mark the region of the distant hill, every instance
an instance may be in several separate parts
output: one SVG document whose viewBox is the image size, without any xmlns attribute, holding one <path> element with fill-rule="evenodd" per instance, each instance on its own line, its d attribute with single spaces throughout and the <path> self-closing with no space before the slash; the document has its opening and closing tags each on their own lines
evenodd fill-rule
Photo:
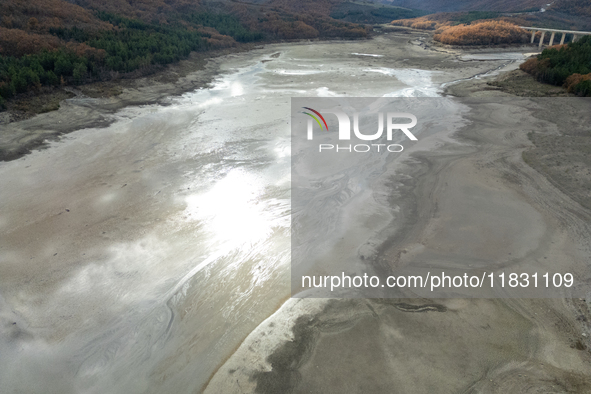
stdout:
<svg viewBox="0 0 591 394">
<path fill-rule="evenodd" d="M 573 15 L 581 17 L 591 17 L 591 1 L 587 0 L 558 0 L 549 7 L 550 10 L 570 15 Z"/>
<path fill-rule="evenodd" d="M 513 18 L 515 23 L 526 25 L 532 25 L 551 28 L 566 28 L 578 30 L 586 30 L 591 29 L 591 0 L 471 0 L 383 0 L 379 2 L 399 6 L 427 11 L 431 13 L 440 12 L 498 12 L 503 16 Z"/>
<path fill-rule="evenodd" d="M 332 7 L 329 16 L 336 19 L 357 23 L 387 23 L 395 19 L 412 18 L 423 16 L 429 12 L 384 4 L 355 1 L 345 1 Z"/>
<path fill-rule="evenodd" d="M 451 25 L 463 23 L 470 23 L 477 20 L 490 19 L 501 20 L 522 26 L 531 26 L 575 30 L 591 30 L 591 0 L 378 0 L 382 3 L 425 10 L 431 13 L 425 17 L 411 21 L 403 20 L 397 24 L 403 25 L 434 29 L 442 25 Z"/>
<path fill-rule="evenodd" d="M 269 0 L 261 3 L 274 7 L 279 7 L 283 10 L 296 13 L 317 14 L 348 22 L 373 24 L 378 23 L 387 23 L 395 19 L 412 18 L 427 14 L 428 12 L 419 10 L 400 7 L 382 3 L 368 1 L 354 0 L 301 0 L 297 1 L 291 0 Z"/>
</svg>

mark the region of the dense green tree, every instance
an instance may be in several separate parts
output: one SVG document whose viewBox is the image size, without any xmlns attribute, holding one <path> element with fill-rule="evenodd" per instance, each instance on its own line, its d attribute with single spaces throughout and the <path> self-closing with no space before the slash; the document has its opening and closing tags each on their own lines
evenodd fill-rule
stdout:
<svg viewBox="0 0 591 394">
<path fill-rule="evenodd" d="M 48 85 L 56 85 L 59 83 L 59 79 L 56 74 L 52 71 L 51 70 L 46 72 L 45 71 L 44 78 L 42 81 L 43 84 Z"/>
<path fill-rule="evenodd" d="M 538 80 L 559 86 L 564 85 L 571 91 L 582 96 L 591 96 L 590 86 L 591 82 L 587 79 L 591 77 L 591 36 L 586 36 L 573 43 L 557 48 L 550 48 L 546 49 L 536 58 L 531 58 L 520 66 L 521 69 L 535 76 Z"/>
<path fill-rule="evenodd" d="M 15 87 L 14 82 L 2 81 L 4 82 L 0 82 L 0 97 L 6 98 L 10 98 L 16 94 L 16 91 Z"/>
<path fill-rule="evenodd" d="M 78 84 L 82 83 L 85 79 L 88 71 L 86 65 L 83 63 L 76 63 L 73 70 L 73 75 L 74 81 L 77 85 Z"/>
<path fill-rule="evenodd" d="M 73 69 L 73 65 L 71 61 L 64 55 L 59 57 L 58 58 L 55 63 L 55 66 L 54 71 L 56 75 L 61 76 L 68 76 L 72 75 Z"/>
<path fill-rule="evenodd" d="M 16 75 L 12 77 L 12 81 L 11 81 L 17 93 L 22 93 L 26 91 L 28 86 L 27 83 L 26 78 L 19 73 L 19 74 Z"/>
</svg>

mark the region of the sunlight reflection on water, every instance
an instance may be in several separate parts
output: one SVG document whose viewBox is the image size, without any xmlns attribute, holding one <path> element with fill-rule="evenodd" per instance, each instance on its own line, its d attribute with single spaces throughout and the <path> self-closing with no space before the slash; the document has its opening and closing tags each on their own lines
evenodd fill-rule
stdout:
<svg viewBox="0 0 591 394">
<path fill-rule="evenodd" d="M 212 238 L 223 242 L 227 248 L 235 248 L 247 243 L 252 243 L 267 237 L 271 231 L 271 223 L 265 215 L 263 203 L 259 203 L 259 199 L 264 189 L 264 184 L 258 177 L 241 169 L 232 170 L 226 177 L 219 181 L 207 192 L 186 197 L 187 207 L 185 211 L 194 220 L 203 220 L 207 225 L 207 231 L 212 232 Z"/>
</svg>

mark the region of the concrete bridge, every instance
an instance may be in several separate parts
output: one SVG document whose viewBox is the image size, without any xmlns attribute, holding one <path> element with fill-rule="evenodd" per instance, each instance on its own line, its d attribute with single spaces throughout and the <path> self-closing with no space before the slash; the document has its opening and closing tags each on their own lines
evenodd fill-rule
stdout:
<svg viewBox="0 0 591 394">
<path fill-rule="evenodd" d="M 527 30 L 532 31 L 531 42 L 533 44 L 535 40 L 535 36 L 537 32 L 542 32 L 539 43 L 539 48 L 541 48 L 543 44 L 546 32 L 552 33 L 551 34 L 549 42 L 549 46 L 552 46 L 554 43 L 555 33 L 561 33 L 562 35 L 560 42 L 560 44 L 564 44 L 566 35 L 571 34 L 573 35 L 572 42 L 576 41 L 580 36 L 585 35 L 591 35 L 591 32 L 582 31 L 562 30 L 542 28 L 532 27 L 525 27 L 519 26 L 523 29 Z"/>
</svg>

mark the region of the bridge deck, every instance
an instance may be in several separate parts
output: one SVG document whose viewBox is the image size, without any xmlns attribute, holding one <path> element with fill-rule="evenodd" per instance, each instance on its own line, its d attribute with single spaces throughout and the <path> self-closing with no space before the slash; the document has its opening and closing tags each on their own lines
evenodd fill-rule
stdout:
<svg viewBox="0 0 591 394">
<path fill-rule="evenodd" d="M 521 26 L 519 27 L 526 30 L 535 31 L 540 31 L 557 32 L 569 34 L 584 35 L 591 35 L 591 32 L 581 31 L 564 30 L 556 29 L 541 28 L 533 27 L 525 27 Z"/>
</svg>

